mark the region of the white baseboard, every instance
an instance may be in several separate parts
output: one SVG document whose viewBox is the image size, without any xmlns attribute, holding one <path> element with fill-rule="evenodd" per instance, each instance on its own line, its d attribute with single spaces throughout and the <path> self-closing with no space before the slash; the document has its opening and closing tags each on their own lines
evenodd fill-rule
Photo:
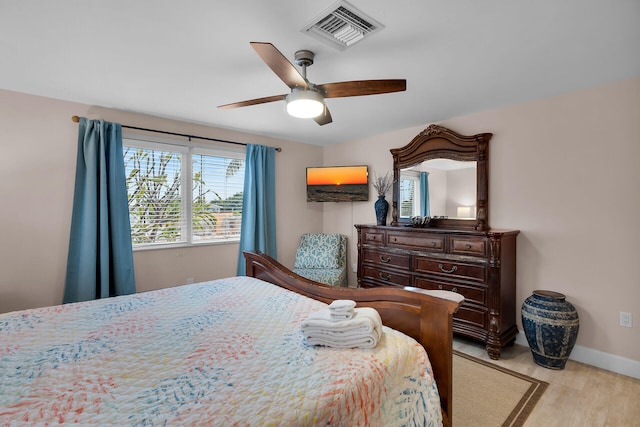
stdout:
<svg viewBox="0 0 640 427">
<path fill-rule="evenodd" d="M 635 378 L 640 379 L 640 361 L 633 360 L 597 350 L 582 346 L 576 345 L 571 352 L 569 359 L 579 362 L 624 375 Z M 523 333 L 518 333 L 515 342 L 517 344 L 529 347 L 527 340 Z"/>
</svg>

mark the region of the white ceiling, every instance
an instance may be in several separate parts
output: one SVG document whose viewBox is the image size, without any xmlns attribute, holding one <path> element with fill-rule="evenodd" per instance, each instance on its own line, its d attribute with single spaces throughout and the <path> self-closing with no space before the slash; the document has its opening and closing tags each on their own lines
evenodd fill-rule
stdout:
<svg viewBox="0 0 640 427">
<path fill-rule="evenodd" d="M 640 76 L 640 0 L 393 0 L 348 0 L 386 28 L 342 52 L 299 31 L 336 0 L 188 0 L 184 1 L 156 0 L 0 0 L 0 88 L 4 89 L 193 122 L 319 145 L 328 145 L 471 113 Z M 334 122 L 321 127 L 310 119 L 296 119 L 285 114 L 283 101 L 225 111 L 217 109 L 217 105 L 254 98 L 288 93 L 288 89 L 250 48 L 249 41 L 270 41 L 293 62 L 294 51 L 308 48 L 316 53 L 315 64 L 308 69 L 308 79 L 315 83 L 369 79 L 407 79 L 407 92 L 327 100 Z"/>
</svg>

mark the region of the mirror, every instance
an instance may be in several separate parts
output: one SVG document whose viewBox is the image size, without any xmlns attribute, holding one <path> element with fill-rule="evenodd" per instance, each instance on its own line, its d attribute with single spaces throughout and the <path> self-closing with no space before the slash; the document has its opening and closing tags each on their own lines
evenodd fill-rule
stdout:
<svg viewBox="0 0 640 427">
<path fill-rule="evenodd" d="M 400 171 L 399 217 L 408 219 L 414 216 L 445 217 L 455 219 L 474 219 L 477 210 L 476 201 L 477 197 L 476 190 L 477 165 L 475 161 L 458 161 L 446 159 L 432 159 Z"/>
<path fill-rule="evenodd" d="M 487 198 L 487 144 L 493 134 L 486 133 L 466 137 L 439 125 L 431 125 L 404 147 L 391 150 L 394 163 L 394 182 L 392 208 L 392 225 L 412 225 L 411 218 L 417 216 L 427 216 L 431 217 L 428 227 L 462 229 L 487 230 L 488 207 Z"/>
</svg>

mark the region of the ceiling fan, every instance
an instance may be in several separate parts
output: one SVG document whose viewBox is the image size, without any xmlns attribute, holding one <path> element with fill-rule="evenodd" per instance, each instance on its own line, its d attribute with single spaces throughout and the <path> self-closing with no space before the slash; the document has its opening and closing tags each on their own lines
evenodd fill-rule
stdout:
<svg viewBox="0 0 640 427">
<path fill-rule="evenodd" d="M 307 80 L 306 68 L 313 64 L 314 53 L 308 50 L 300 50 L 295 53 L 295 63 L 302 68 L 302 75 L 296 68 L 273 44 L 264 42 L 250 42 L 251 46 L 261 58 L 271 69 L 292 91 L 288 94 L 277 95 L 238 102 L 217 106 L 222 109 L 229 109 L 284 100 L 287 104 L 287 112 L 295 117 L 312 118 L 321 126 L 332 122 L 332 117 L 324 101 L 325 98 L 332 98 L 371 95 L 406 91 L 406 80 L 402 79 L 348 81 L 329 83 L 317 85 Z"/>
</svg>

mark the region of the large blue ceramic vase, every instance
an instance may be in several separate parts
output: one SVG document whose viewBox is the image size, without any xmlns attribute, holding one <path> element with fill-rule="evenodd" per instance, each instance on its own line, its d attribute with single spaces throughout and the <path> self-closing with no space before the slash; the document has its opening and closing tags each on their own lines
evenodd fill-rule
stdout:
<svg viewBox="0 0 640 427">
<path fill-rule="evenodd" d="M 532 295 L 525 300 L 521 308 L 523 328 L 535 362 L 541 366 L 552 369 L 564 369 L 566 363 L 575 344 L 579 329 L 579 318 L 575 307 L 567 301 L 565 295 L 557 292 L 542 290 L 535 290 Z"/>
</svg>

